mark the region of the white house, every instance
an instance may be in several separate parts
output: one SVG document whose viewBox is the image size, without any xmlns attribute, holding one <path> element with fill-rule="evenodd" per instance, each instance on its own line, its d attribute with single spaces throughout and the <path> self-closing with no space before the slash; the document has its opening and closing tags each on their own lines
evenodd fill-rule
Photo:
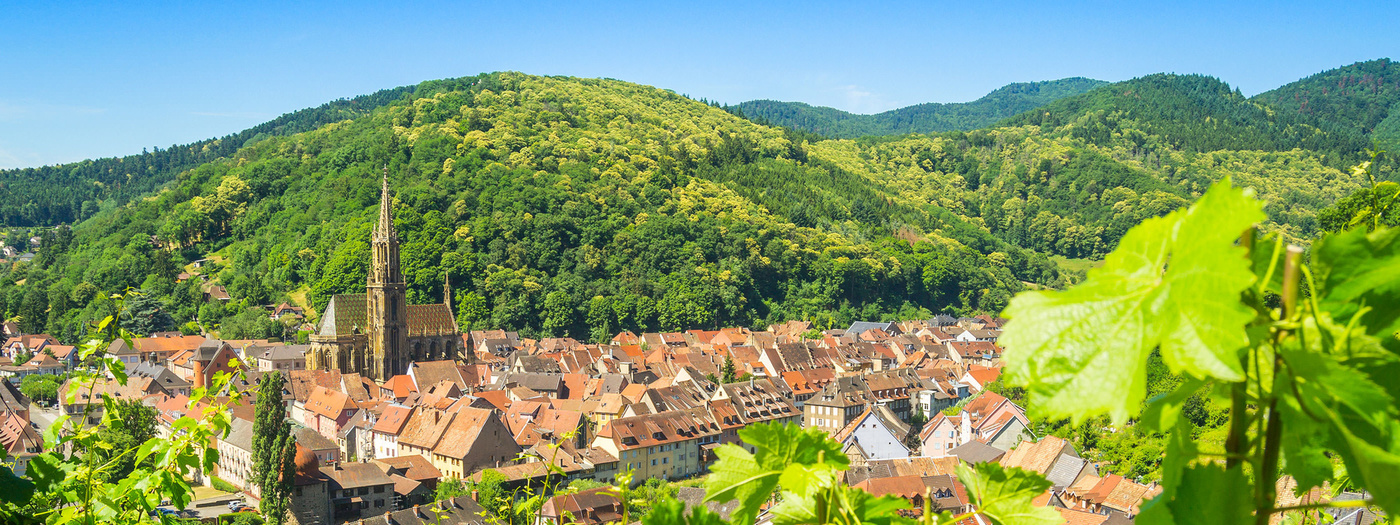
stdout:
<svg viewBox="0 0 1400 525">
<path fill-rule="evenodd" d="M 911 456 L 911 450 L 903 442 L 910 432 L 910 427 L 899 420 L 895 414 L 883 405 L 875 405 L 853 420 L 833 437 L 840 442 L 848 456 L 861 456 L 852 458 L 858 463 L 861 458 L 869 460 L 906 458 Z"/>
</svg>

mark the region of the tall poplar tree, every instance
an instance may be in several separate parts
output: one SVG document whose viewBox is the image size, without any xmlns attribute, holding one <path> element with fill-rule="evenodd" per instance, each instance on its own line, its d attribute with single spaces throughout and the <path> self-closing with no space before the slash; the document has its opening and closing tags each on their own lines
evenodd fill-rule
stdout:
<svg viewBox="0 0 1400 525">
<path fill-rule="evenodd" d="M 260 511 L 267 524 L 280 525 L 284 522 L 295 471 L 294 461 L 296 450 L 291 423 L 286 416 L 282 394 L 286 380 L 279 372 L 270 372 L 261 377 L 255 408 L 255 418 L 253 432 L 253 479 L 261 492 Z"/>
</svg>

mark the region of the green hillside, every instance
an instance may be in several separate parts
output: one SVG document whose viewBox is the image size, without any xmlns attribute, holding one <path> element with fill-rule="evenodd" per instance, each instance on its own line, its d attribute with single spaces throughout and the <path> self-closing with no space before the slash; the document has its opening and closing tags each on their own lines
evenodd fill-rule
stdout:
<svg viewBox="0 0 1400 525">
<path fill-rule="evenodd" d="M 277 302 L 304 288 L 317 309 L 333 294 L 363 290 L 381 169 L 388 165 L 411 302 L 440 301 L 444 274 L 453 284 L 459 321 L 466 327 L 494 327 L 594 339 L 617 331 L 748 325 L 799 317 L 837 324 L 856 318 L 999 310 L 1024 281 L 1055 285 L 1059 274 L 1047 257 L 1010 246 L 951 213 L 897 202 L 866 179 L 809 155 L 779 129 L 760 126 L 668 91 L 616 81 L 501 74 L 423 83 L 381 108 L 307 132 L 265 138 L 179 174 L 176 180 L 149 197 L 99 212 L 75 228 L 71 239 L 50 235 L 37 263 L 0 275 L 0 301 L 30 331 L 47 331 L 71 341 L 85 329 L 83 323 L 112 309 L 106 294 L 142 288 L 177 322 L 222 323 L 225 337 L 269 335 L 276 330 L 247 307 Z M 197 280 L 173 283 L 185 263 L 217 253 L 224 264 L 213 273 L 235 299 L 226 307 L 200 304 Z"/>
<path fill-rule="evenodd" d="M 1134 223 L 1182 207 L 1224 175 L 1251 188 L 1267 202 L 1268 227 L 1300 240 L 1316 235 L 1319 212 L 1363 186 L 1349 167 L 1366 143 L 1361 135 L 1244 97 L 1217 79 L 1155 74 L 1061 99 L 982 130 L 825 140 L 801 131 L 767 126 L 669 91 L 617 81 L 499 73 L 425 83 L 376 95 L 358 106 L 324 111 L 255 133 L 244 132 L 239 146 L 180 147 L 162 151 L 168 166 L 131 179 L 156 189 L 145 193 L 110 193 L 72 230 L 12 231 L 12 243 L 42 232 L 44 246 L 34 263 L 0 271 L 0 307 L 30 332 L 46 331 L 70 342 L 113 306 L 108 295 L 135 288 L 147 292 L 133 325 L 150 332 L 193 321 L 222 326 L 224 337 L 287 335 L 255 307 L 294 298 L 318 310 L 332 294 L 362 290 L 382 170 L 388 167 L 411 302 L 441 301 L 443 277 L 450 279 L 462 327 L 491 327 L 596 340 L 616 332 L 759 324 L 809 318 L 821 327 L 861 319 L 999 311 L 1014 292 L 1028 286 L 1060 287 L 1082 275 L 1083 262 L 1102 257 Z M 217 262 L 205 272 L 234 298 L 226 305 L 203 303 L 199 281 L 174 282 L 187 263 L 208 257 Z M 63 194 L 16 185 L 6 197 L 40 209 Z M 85 172 L 48 169 L 52 188 L 97 186 Z M 123 159 L 102 159 L 90 165 L 121 165 Z"/>
<path fill-rule="evenodd" d="M 1156 74 L 1105 86 L 1084 94 L 1065 98 L 1001 122 L 998 126 L 1035 125 L 1093 143 L 1106 144 L 1130 129 L 1161 138 L 1165 146 L 1175 150 L 1198 152 L 1229 150 L 1284 151 L 1302 149 L 1331 154 L 1338 163 L 1355 162 L 1368 143 L 1360 134 L 1343 130 L 1321 129 L 1311 119 L 1247 99 L 1227 84 L 1211 77 L 1200 75 Z"/>
<path fill-rule="evenodd" d="M 1039 252 L 1073 258 L 1097 258 L 1110 251 L 1126 229 L 1146 218 L 1161 215 L 1196 199 L 1211 183 L 1225 176 L 1252 187 L 1268 204 L 1269 226 L 1296 239 L 1312 238 L 1319 228 L 1317 213 L 1361 187 L 1363 180 L 1348 170 L 1367 143 L 1354 134 L 1329 132 L 1304 123 L 1304 119 L 1246 99 L 1217 79 L 1193 75 L 1154 75 L 1098 88 L 1011 118 L 991 129 L 926 135 L 823 141 L 810 145 L 811 155 L 868 178 L 894 201 L 913 206 L 935 204 L 982 226 L 1002 241 Z"/>
<path fill-rule="evenodd" d="M 815 107 L 803 103 L 758 100 L 741 103 L 737 107 L 744 115 L 759 121 L 836 138 L 855 138 L 864 136 L 905 134 L 977 129 L 1064 97 L 1080 94 L 1105 84 L 1101 81 L 1077 77 L 1051 81 L 1011 84 L 998 89 L 975 101 L 964 103 L 925 103 L 871 115 L 854 114 L 828 107 Z"/>
<path fill-rule="evenodd" d="M 108 158 L 35 168 L 0 170 L 0 225 L 17 226 L 71 224 L 92 216 L 100 210 L 118 207 L 171 181 L 181 172 L 222 157 L 230 156 L 243 146 L 266 138 L 310 131 L 326 124 L 357 117 L 413 91 L 412 85 L 331 102 L 317 107 L 290 113 L 241 132 L 223 137 L 117 158 Z"/>
<path fill-rule="evenodd" d="M 1258 95 L 1253 99 L 1315 119 L 1323 125 L 1358 132 L 1367 136 L 1388 151 L 1400 151 L 1400 64 L 1386 58 L 1353 64 L 1314 75 Z"/>
</svg>

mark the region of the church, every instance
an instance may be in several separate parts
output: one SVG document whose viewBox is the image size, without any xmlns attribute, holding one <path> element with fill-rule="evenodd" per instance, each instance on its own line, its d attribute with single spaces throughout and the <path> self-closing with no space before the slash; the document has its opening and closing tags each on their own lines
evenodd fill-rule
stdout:
<svg viewBox="0 0 1400 525">
<path fill-rule="evenodd" d="M 386 171 L 383 183 L 378 222 L 371 238 L 371 263 L 365 294 L 343 294 L 333 296 L 322 314 L 318 330 L 310 336 L 310 345 L 306 355 L 307 368 L 313 370 L 337 370 L 343 373 L 357 373 L 381 383 L 397 375 L 405 373 L 412 362 L 464 358 L 470 354 L 461 351 L 463 346 L 451 307 L 451 288 L 444 282 L 444 304 L 406 305 L 406 283 L 400 270 L 399 239 L 394 228 Z"/>
</svg>

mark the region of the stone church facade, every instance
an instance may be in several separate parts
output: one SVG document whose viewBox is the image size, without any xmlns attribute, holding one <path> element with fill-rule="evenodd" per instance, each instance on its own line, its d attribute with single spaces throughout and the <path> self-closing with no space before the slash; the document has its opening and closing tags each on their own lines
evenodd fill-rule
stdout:
<svg viewBox="0 0 1400 525">
<path fill-rule="evenodd" d="M 380 382 L 405 372 L 410 362 L 454 359 L 471 354 L 461 349 L 462 341 L 450 304 L 450 288 L 444 285 L 444 304 L 406 305 L 406 283 L 400 270 L 399 239 L 393 225 L 390 196 L 386 176 L 383 183 L 379 219 L 371 240 L 371 265 L 364 294 L 343 294 L 333 296 L 322 314 L 317 332 L 311 335 L 306 356 L 307 369 L 316 370 L 338 370 L 343 373 L 356 373 Z"/>
</svg>

